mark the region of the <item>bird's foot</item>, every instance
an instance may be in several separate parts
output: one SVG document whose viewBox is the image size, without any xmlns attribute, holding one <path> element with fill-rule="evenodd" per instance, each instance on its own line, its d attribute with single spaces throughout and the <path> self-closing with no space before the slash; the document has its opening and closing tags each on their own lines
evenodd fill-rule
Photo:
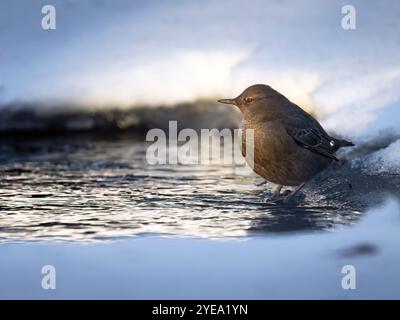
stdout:
<svg viewBox="0 0 400 320">
<path fill-rule="evenodd" d="M 283 197 L 281 201 L 282 201 L 283 204 L 287 204 L 290 203 L 291 199 L 293 198 L 295 194 L 293 192 L 289 192 L 288 194 Z"/>
<path fill-rule="evenodd" d="M 292 191 L 288 190 L 287 190 L 281 194 L 280 195 L 275 197 L 273 196 L 266 201 L 271 202 L 277 204 L 286 204 L 290 203 L 294 195 Z"/>
<path fill-rule="evenodd" d="M 292 191 L 288 190 L 286 190 L 282 193 L 276 192 L 275 191 L 272 197 L 268 199 L 268 202 L 270 202 L 288 204 L 290 201 L 298 192 L 305 184 L 306 183 L 302 183 L 296 188 Z"/>
<path fill-rule="evenodd" d="M 278 193 L 274 193 L 271 197 L 267 198 L 266 202 L 278 202 L 283 201 L 283 199 L 287 197 L 291 192 L 290 190 L 285 190 L 284 192 L 277 194 Z"/>
</svg>

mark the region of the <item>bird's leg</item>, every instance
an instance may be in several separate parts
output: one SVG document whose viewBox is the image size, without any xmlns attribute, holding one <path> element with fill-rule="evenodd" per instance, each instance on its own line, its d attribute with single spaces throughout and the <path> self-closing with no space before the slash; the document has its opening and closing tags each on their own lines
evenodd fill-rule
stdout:
<svg viewBox="0 0 400 320">
<path fill-rule="evenodd" d="M 280 196 L 280 192 L 283 186 L 284 185 L 277 185 L 276 189 L 274 191 L 272 197 L 268 200 L 272 200 L 278 198 Z"/>
<path fill-rule="evenodd" d="M 304 182 L 302 183 L 286 196 L 283 200 L 284 203 L 288 203 L 291 199 L 292 197 L 296 195 L 298 191 L 299 191 L 303 188 L 306 183 L 307 182 Z"/>
</svg>

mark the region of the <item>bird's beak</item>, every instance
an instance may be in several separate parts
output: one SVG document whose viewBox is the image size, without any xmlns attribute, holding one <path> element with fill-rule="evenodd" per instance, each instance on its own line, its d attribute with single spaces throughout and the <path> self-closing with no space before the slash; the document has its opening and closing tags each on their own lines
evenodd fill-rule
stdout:
<svg viewBox="0 0 400 320">
<path fill-rule="evenodd" d="M 237 105 L 236 100 L 234 99 L 221 99 L 217 101 L 224 104 L 230 104 Z"/>
</svg>

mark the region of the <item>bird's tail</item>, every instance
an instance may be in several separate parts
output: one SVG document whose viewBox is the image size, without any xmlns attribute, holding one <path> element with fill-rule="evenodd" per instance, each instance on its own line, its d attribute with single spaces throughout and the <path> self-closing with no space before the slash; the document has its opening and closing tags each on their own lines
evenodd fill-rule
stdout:
<svg viewBox="0 0 400 320">
<path fill-rule="evenodd" d="M 347 147 L 354 146 L 354 144 L 350 141 L 339 139 L 333 138 L 331 137 L 333 144 L 331 144 L 332 148 L 332 151 L 335 152 L 339 149 L 343 147 Z"/>
<path fill-rule="evenodd" d="M 342 147 L 355 146 L 353 142 L 345 140 L 338 140 L 338 142 L 341 148 Z"/>
<path fill-rule="evenodd" d="M 342 147 L 347 147 L 354 146 L 353 142 L 345 140 L 338 139 L 334 139 L 336 140 L 335 142 L 337 143 L 335 143 L 337 147 L 337 149 L 341 148 Z"/>
</svg>

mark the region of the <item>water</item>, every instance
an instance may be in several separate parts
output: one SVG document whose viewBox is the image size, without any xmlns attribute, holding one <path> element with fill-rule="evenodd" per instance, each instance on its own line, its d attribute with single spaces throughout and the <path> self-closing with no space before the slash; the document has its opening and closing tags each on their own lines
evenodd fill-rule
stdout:
<svg viewBox="0 0 400 320">
<path fill-rule="evenodd" d="M 395 284 L 399 276 L 399 257 L 397 249 L 399 223 L 394 202 L 375 213 L 369 223 L 359 224 L 369 207 L 382 201 L 386 192 L 399 195 L 399 175 L 368 174 L 364 166 L 356 164 L 361 153 L 356 151 L 347 155 L 353 160 L 341 166 L 334 166 L 308 184 L 291 204 L 285 205 L 266 202 L 273 187 L 254 174 L 241 174 L 237 167 L 222 164 L 189 166 L 177 165 L 150 166 L 146 160 L 147 145 L 142 136 L 133 134 L 75 135 L 44 137 L 2 138 L 0 145 L 0 250 L 1 298 L 67 299 L 72 298 L 186 299 L 339 298 L 391 298 L 400 296 Z M 345 263 L 360 267 L 362 288 L 351 292 L 340 290 L 341 268 Z M 49 264 L 57 269 L 57 290 L 48 291 L 41 288 L 42 267 Z M 389 267 L 385 269 L 387 282 L 378 277 L 382 264 Z"/>
<path fill-rule="evenodd" d="M 340 168 L 328 173 L 326 177 L 309 184 L 293 203 L 287 205 L 270 203 L 265 200 L 271 195 L 272 185 L 262 184 L 262 179 L 254 174 L 242 175 L 231 165 L 149 165 L 146 160 L 146 144 L 142 138 L 128 135 L 122 137 L 96 138 L 92 136 L 55 138 L 3 141 L 1 148 L 0 168 L 1 172 L 0 185 L 0 236 L 3 241 L 18 240 L 47 240 L 88 241 L 134 237 L 151 234 L 203 237 L 209 238 L 254 236 L 277 232 L 322 230 L 354 222 L 360 214 L 363 204 L 350 200 L 354 190 L 349 188 L 348 177 L 343 177 L 347 169 Z"/>
</svg>

